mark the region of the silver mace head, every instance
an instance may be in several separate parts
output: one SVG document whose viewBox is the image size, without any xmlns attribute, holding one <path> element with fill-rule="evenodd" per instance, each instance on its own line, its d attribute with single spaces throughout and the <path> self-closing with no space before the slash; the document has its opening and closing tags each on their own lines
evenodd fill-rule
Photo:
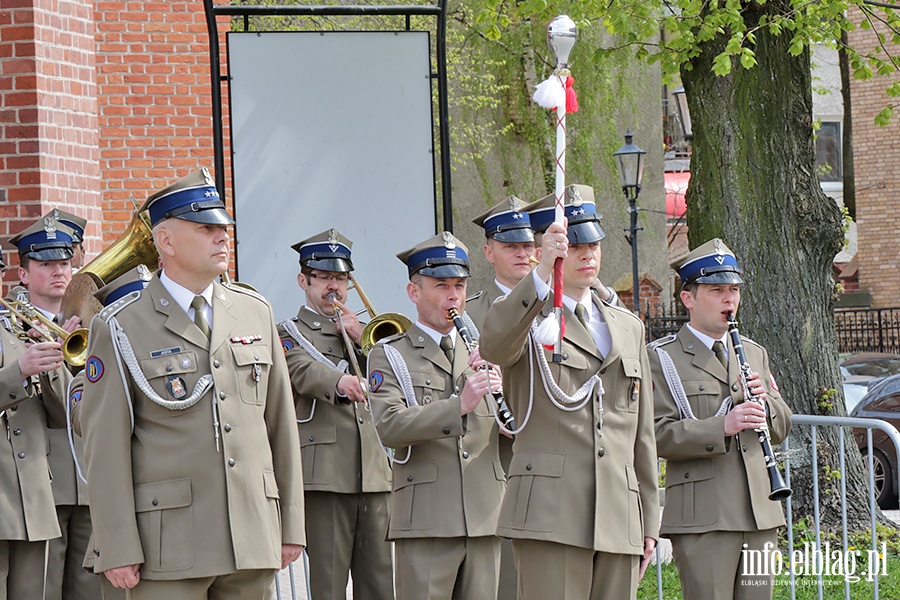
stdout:
<svg viewBox="0 0 900 600">
<path fill-rule="evenodd" d="M 559 15 L 548 25 L 547 40 L 557 60 L 557 69 L 563 69 L 568 68 L 569 55 L 575 43 L 577 36 L 577 29 L 576 25 L 572 19 L 566 15 Z"/>
</svg>

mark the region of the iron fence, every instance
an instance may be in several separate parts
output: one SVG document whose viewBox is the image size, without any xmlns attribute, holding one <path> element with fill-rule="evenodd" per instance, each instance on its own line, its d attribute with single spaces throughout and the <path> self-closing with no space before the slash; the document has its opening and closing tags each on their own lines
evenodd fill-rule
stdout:
<svg viewBox="0 0 900 600">
<path fill-rule="evenodd" d="M 885 352 L 896 353 L 900 352 L 900 308 L 881 308 L 877 309 L 839 309 L 834 312 L 834 320 L 838 339 L 839 351 L 843 353 L 872 352 Z"/>
</svg>

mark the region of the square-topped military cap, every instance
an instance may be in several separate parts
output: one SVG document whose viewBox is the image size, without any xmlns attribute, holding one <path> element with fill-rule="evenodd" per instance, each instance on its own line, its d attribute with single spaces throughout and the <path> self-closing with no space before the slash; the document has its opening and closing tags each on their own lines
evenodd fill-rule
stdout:
<svg viewBox="0 0 900 600">
<path fill-rule="evenodd" d="M 74 243 L 82 243 L 84 239 L 85 231 L 87 224 L 87 219 L 78 216 L 56 208 L 49 212 L 46 216 L 53 216 L 59 222 L 65 225 L 71 229 Z"/>
<path fill-rule="evenodd" d="M 605 238 L 605 232 L 600 223 L 602 215 L 597 214 L 593 188 L 578 184 L 571 184 L 565 188 L 563 201 L 565 215 L 568 220 L 567 235 L 570 244 L 584 244 L 597 242 Z M 551 194 L 524 207 L 529 213 L 534 232 L 543 233 L 555 219 L 556 194 Z"/>
<path fill-rule="evenodd" d="M 296 243 L 290 247 L 300 254 L 299 263 L 304 266 L 322 271 L 339 272 L 349 272 L 354 270 L 351 258 L 351 252 L 352 242 L 333 228 Z"/>
<path fill-rule="evenodd" d="M 683 257 L 675 261 L 670 265 L 678 272 L 683 286 L 691 283 L 706 284 L 742 284 L 744 280 L 739 276 L 742 272 L 732 251 L 717 237 L 699 246 Z"/>
<path fill-rule="evenodd" d="M 105 307 L 109 305 L 131 293 L 143 290 L 149 283 L 153 276 L 145 265 L 140 264 L 115 279 L 95 292 L 94 295 Z"/>
<path fill-rule="evenodd" d="M 398 254 L 398 258 L 407 265 L 410 278 L 416 273 L 435 278 L 470 277 L 467 247 L 450 232 L 445 231 Z"/>
<path fill-rule="evenodd" d="M 70 228 L 56 220 L 51 214 L 41 218 L 23 231 L 10 239 L 10 243 L 17 247 L 20 257 L 38 261 L 50 261 L 71 259 L 73 255 L 73 233 Z"/>
<path fill-rule="evenodd" d="M 486 238 L 506 242 L 532 242 L 534 238 L 528 213 L 523 210 L 524 202 L 512 194 L 504 201 L 489 209 L 474 219 L 473 223 L 484 228 Z"/>
<path fill-rule="evenodd" d="M 220 197 L 210 172 L 205 167 L 181 179 L 150 196 L 140 209 L 149 211 L 152 228 L 169 217 L 199 223 L 219 225 L 231 225 L 235 222 L 226 211 L 224 203 Z"/>
</svg>

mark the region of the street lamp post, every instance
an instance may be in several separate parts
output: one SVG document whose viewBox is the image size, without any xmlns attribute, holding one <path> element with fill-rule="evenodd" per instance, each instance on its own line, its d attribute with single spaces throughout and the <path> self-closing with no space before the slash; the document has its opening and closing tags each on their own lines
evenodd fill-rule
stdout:
<svg viewBox="0 0 900 600">
<path fill-rule="evenodd" d="M 633 309 L 636 314 L 640 316 L 638 268 L 638 250 L 636 234 L 641 228 L 637 224 L 638 209 L 636 203 L 640 192 L 645 151 L 641 149 L 632 143 L 632 133 L 625 133 L 625 144 L 614 153 L 618 168 L 622 189 L 629 204 L 630 222 L 630 227 L 623 231 L 627 233 L 626 238 L 632 249 Z"/>
</svg>

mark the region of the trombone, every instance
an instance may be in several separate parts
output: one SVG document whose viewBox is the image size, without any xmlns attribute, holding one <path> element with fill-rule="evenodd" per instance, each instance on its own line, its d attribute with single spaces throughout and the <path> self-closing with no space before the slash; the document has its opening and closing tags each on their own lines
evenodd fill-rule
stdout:
<svg viewBox="0 0 900 600">
<path fill-rule="evenodd" d="M 31 324 L 36 320 L 43 324 L 46 329 L 35 327 L 40 333 L 40 338 L 46 341 L 55 341 L 58 337 L 62 342 L 62 351 L 65 362 L 74 367 L 82 367 L 86 363 L 88 343 L 88 329 L 80 328 L 70 333 L 54 323 L 28 302 L 21 300 L 8 300 L 0 299 L 0 306 L 8 310 L 11 316 L 17 318 L 19 323 L 13 327 L 18 330 L 17 334 L 19 338 L 26 341 L 34 339 L 26 332 L 26 324 Z"/>
<path fill-rule="evenodd" d="M 369 314 L 370 320 L 364 327 L 361 337 L 361 345 L 363 354 L 367 356 L 370 351 L 379 340 L 400 333 L 404 333 L 411 327 L 412 323 L 409 318 L 399 313 L 387 313 L 377 314 L 369 299 L 356 279 L 349 273 L 351 284 L 347 289 L 355 289 Z"/>
</svg>

